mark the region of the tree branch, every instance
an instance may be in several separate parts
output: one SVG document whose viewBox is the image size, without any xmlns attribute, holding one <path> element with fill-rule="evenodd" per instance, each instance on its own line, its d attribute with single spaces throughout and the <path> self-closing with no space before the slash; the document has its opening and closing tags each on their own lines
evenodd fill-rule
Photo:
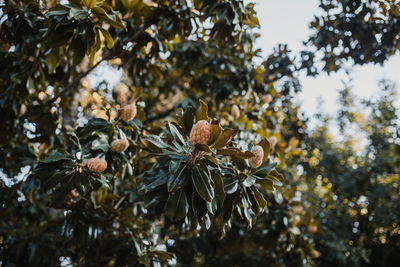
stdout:
<svg viewBox="0 0 400 267">
<path fill-rule="evenodd" d="M 73 81 L 66 86 L 62 91 L 57 94 L 47 102 L 49 103 L 54 102 L 57 98 L 65 96 L 68 91 L 79 83 L 81 79 L 88 75 L 91 71 L 92 71 L 100 64 L 104 61 L 110 59 L 113 55 L 113 53 L 111 53 L 104 57 L 91 67 L 82 73 L 75 77 Z"/>
</svg>

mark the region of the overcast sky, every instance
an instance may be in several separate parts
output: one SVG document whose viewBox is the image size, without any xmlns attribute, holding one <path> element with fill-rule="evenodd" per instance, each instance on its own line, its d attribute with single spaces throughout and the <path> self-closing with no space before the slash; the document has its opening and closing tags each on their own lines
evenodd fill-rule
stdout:
<svg viewBox="0 0 400 267">
<path fill-rule="evenodd" d="M 261 27 L 260 31 L 261 35 L 257 42 L 257 46 L 263 50 L 263 56 L 267 57 L 278 43 L 287 43 L 289 48 L 295 52 L 300 51 L 303 47 L 302 41 L 306 40 L 310 33 L 308 26 L 314 15 L 320 13 L 318 6 L 319 0 L 256 0 L 256 9 Z M 343 88 L 342 81 L 349 81 L 349 76 L 344 73 L 344 70 L 337 73 L 328 75 L 322 74 L 315 78 L 307 77 L 301 73 L 300 80 L 303 87 L 303 91 L 299 98 L 302 103 L 302 107 L 306 114 L 311 115 L 315 113 L 318 108 L 316 99 L 321 96 L 324 101 L 323 109 L 331 114 L 335 113 L 337 106 L 337 90 Z M 369 64 L 365 66 L 353 68 L 351 74 L 353 88 L 353 92 L 360 97 L 370 97 L 378 92 L 377 81 L 383 78 L 387 78 L 394 81 L 400 86 L 400 55 L 398 54 L 387 61 L 384 66 Z"/>
</svg>

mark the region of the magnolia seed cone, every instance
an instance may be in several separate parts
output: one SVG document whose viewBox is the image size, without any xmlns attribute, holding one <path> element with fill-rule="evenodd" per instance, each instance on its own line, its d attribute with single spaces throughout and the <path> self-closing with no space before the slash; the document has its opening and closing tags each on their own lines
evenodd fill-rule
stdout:
<svg viewBox="0 0 400 267">
<path fill-rule="evenodd" d="M 107 167 L 107 162 L 103 159 L 96 158 L 92 158 L 88 161 L 87 166 L 90 171 L 91 171 L 99 173 L 103 172 Z"/>
<path fill-rule="evenodd" d="M 128 86 L 123 83 L 118 84 L 116 87 L 115 85 L 114 91 L 116 94 L 121 93 L 125 93 L 126 95 L 129 91 L 129 90 Z"/>
<path fill-rule="evenodd" d="M 232 106 L 231 111 L 232 116 L 236 119 L 238 119 L 240 116 L 240 110 L 239 108 L 236 104 Z"/>
<path fill-rule="evenodd" d="M 193 144 L 202 144 L 207 145 L 209 138 L 210 140 L 211 132 L 211 125 L 205 120 L 199 120 L 193 127 L 190 133 L 190 142 Z"/>
<path fill-rule="evenodd" d="M 317 232 L 318 228 L 317 226 L 313 225 L 311 226 L 309 226 L 308 229 L 309 233 L 313 234 Z"/>
<path fill-rule="evenodd" d="M 137 113 L 137 109 L 136 104 L 132 104 L 134 103 L 127 105 L 122 109 L 121 114 L 121 118 L 125 121 L 130 121 L 134 119 Z"/>
<path fill-rule="evenodd" d="M 127 139 L 116 139 L 118 140 L 114 140 L 111 144 L 111 150 L 118 153 L 124 152 L 129 146 L 129 143 Z"/>
<path fill-rule="evenodd" d="M 117 93 L 116 100 L 118 104 L 122 104 L 126 102 L 127 100 L 127 98 L 126 93 L 118 91 L 120 92 Z"/>
<path fill-rule="evenodd" d="M 257 145 L 253 147 L 251 152 L 256 155 L 249 159 L 249 163 L 252 168 L 256 168 L 260 166 L 263 162 L 264 155 L 264 151 L 262 147 L 259 145 Z"/>
</svg>

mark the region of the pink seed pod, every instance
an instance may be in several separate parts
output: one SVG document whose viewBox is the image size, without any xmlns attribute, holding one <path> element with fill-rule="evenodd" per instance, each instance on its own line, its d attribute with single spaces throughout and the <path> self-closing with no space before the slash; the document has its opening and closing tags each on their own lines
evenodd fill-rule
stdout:
<svg viewBox="0 0 400 267">
<path fill-rule="evenodd" d="M 137 113 L 137 108 L 135 104 L 129 104 L 124 107 L 121 112 L 121 118 L 125 121 L 130 121 L 134 119 Z"/>
<path fill-rule="evenodd" d="M 303 207 L 301 206 L 295 206 L 294 208 L 293 206 L 293 211 L 297 214 L 301 214 L 303 210 Z"/>
<path fill-rule="evenodd" d="M 271 94 L 267 94 L 262 97 L 263 102 L 267 104 L 271 102 L 272 100 L 272 95 Z"/>
<path fill-rule="evenodd" d="M 262 147 L 259 145 L 257 145 L 253 147 L 251 152 L 256 155 L 249 159 L 249 163 L 252 168 L 256 168 L 260 166 L 263 162 L 264 155 L 264 151 Z"/>
<path fill-rule="evenodd" d="M 21 116 L 25 114 L 27 110 L 27 108 L 25 104 L 21 104 L 20 109 L 20 114 Z"/>
<path fill-rule="evenodd" d="M 266 139 L 269 141 L 269 142 L 272 149 L 275 149 L 275 145 L 277 144 L 277 138 L 274 136 L 272 136 Z"/>
<path fill-rule="evenodd" d="M 318 228 L 316 225 L 311 225 L 313 226 L 309 226 L 308 229 L 309 233 L 313 234 L 317 232 Z"/>
<path fill-rule="evenodd" d="M 116 100 L 118 104 L 122 104 L 126 102 L 127 101 L 127 97 L 125 93 L 124 92 L 120 92 L 120 91 L 117 93 Z"/>
<path fill-rule="evenodd" d="M 114 87 L 114 91 L 116 94 L 121 93 L 127 94 L 129 92 L 129 88 L 126 84 L 122 83 L 120 83 Z"/>
<path fill-rule="evenodd" d="M 210 140 L 211 132 L 211 125 L 205 120 L 199 120 L 193 127 L 190 133 L 190 142 L 193 144 L 202 144 L 207 145 L 209 138 Z"/>
<path fill-rule="evenodd" d="M 127 139 L 116 139 L 118 140 L 114 140 L 111 144 L 111 150 L 115 152 L 120 153 L 124 152 L 129 146 L 129 143 Z"/>
<path fill-rule="evenodd" d="M 298 225 L 301 221 L 301 217 L 299 215 L 295 215 L 293 218 L 292 223 L 293 221 L 293 225 Z"/>
<path fill-rule="evenodd" d="M 232 106 L 231 111 L 231 115 L 236 119 L 238 119 L 240 116 L 240 111 L 239 107 L 235 104 L 233 105 Z"/>
<path fill-rule="evenodd" d="M 90 171 L 100 173 L 104 171 L 107 167 L 107 163 L 104 159 L 96 158 L 92 158 L 87 162 L 87 166 Z"/>
</svg>

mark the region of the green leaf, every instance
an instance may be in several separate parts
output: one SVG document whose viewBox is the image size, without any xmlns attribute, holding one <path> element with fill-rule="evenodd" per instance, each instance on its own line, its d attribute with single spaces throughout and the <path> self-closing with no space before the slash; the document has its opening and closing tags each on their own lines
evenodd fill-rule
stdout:
<svg viewBox="0 0 400 267">
<path fill-rule="evenodd" d="M 147 135 L 142 137 L 142 140 L 144 140 L 148 141 L 152 143 L 159 148 L 171 148 L 171 146 L 162 141 L 162 140 L 159 136 L 153 135 Z"/>
<path fill-rule="evenodd" d="M 69 18 L 70 16 L 70 18 L 74 18 L 80 20 L 84 20 L 86 19 L 88 15 L 86 11 L 84 9 L 72 7 L 70 10 Z"/>
<path fill-rule="evenodd" d="M 255 183 L 256 179 L 254 176 L 249 176 L 242 182 L 243 186 L 248 187 L 252 186 Z"/>
<path fill-rule="evenodd" d="M 251 172 L 252 174 L 260 177 L 264 177 L 270 173 L 276 167 L 277 163 L 278 162 L 274 162 L 271 160 L 264 162 L 262 165 L 255 169 Z"/>
<path fill-rule="evenodd" d="M 171 160 L 169 166 L 169 170 L 171 174 L 172 174 L 176 173 L 180 165 L 181 161 L 175 161 Z"/>
<path fill-rule="evenodd" d="M 100 150 L 104 152 L 107 152 L 109 149 L 108 137 L 106 134 L 99 132 L 95 134 L 99 137 L 98 138 L 92 141 L 91 145 L 91 149 L 94 150 Z"/>
<path fill-rule="evenodd" d="M 219 135 L 217 139 L 213 145 L 212 146 L 216 148 L 221 148 L 230 144 L 233 139 L 233 138 L 237 133 L 238 132 L 237 130 L 229 129 L 225 129 L 223 133 Z"/>
<path fill-rule="evenodd" d="M 175 140 L 179 140 L 183 145 L 186 144 L 186 143 L 183 137 L 179 131 L 176 127 L 176 126 L 171 123 L 168 123 L 169 128 Z"/>
<path fill-rule="evenodd" d="M 208 145 L 200 144 L 195 144 L 195 147 L 197 151 L 203 151 L 208 153 L 212 153 L 212 152 Z"/>
<path fill-rule="evenodd" d="M 171 174 L 168 172 L 160 172 L 155 175 L 146 174 L 144 181 L 145 184 L 143 185 L 141 189 L 144 189 L 145 192 L 153 191 L 155 188 L 166 183 L 168 180 L 168 176 Z"/>
<path fill-rule="evenodd" d="M 200 102 L 200 106 L 197 111 L 196 114 L 196 122 L 201 121 L 199 120 L 204 120 L 208 121 L 208 107 L 201 99 Z"/>
<path fill-rule="evenodd" d="M 226 195 L 224 190 L 224 186 L 222 178 L 220 174 L 219 173 L 211 172 L 211 177 L 214 183 L 215 187 L 214 188 L 220 205 L 221 207 L 223 203 Z"/>
<path fill-rule="evenodd" d="M 185 165 L 180 168 L 179 168 L 178 172 L 173 175 L 171 175 L 169 180 L 168 181 L 167 185 L 168 189 L 168 192 L 174 191 L 174 190 L 182 181 L 185 178 L 186 172 L 185 172 L 187 165 Z"/>
<path fill-rule="evenodd" d="M 208 142 L 209 145 L 212 145 L 217 139 L 221 134 L 222 132 L 222 128 L 217 120 L 213 120 L 211 124 L 211 133 L 210 138 Z"/>
<path fill-rule="evenodd" d="M 256 198 L 258 205 L 262 211 L 263 208 L 264 209 L 267 203 L 267 202 L 263 196 L 258 190 L 256 187 L 252 187 L 251 189 L 252 189 L 255 199 Z"/>
<path fill-rule="evenodd" d="M 257 180 L 256 183 L 260 184 L 265 190 L 269 191 L 273 191 L 275 190 L 273 186 L 273 181 L 269 179 L 264 179 L 262 180 Z"/>
<path fill-rule="evenodd" d="M 55 150 L 51 152 L 47 158 L 41 161 L 43 163 L 49 163 L 56 162 L 62 160 L 72 160 L 73 158 L 72 156 L 67 154 L 63 154 Z"/>
<path fill-rule="evenodd" d="M 189 207 L 187 199 L 185 194 L 182 189 L 172 194 L 171 193 L 165 205 L 164 209 L 166 214 L 172 221 L 176 221 L 180 220 L 184 218 L 188 212 Z"/>
<path fill-rule="evenodd" d="M 227 222 L 230 218 L 232 213 L 234 203 L 238 194 L 238 192 L 237 192 L 233 194 L 227 194 L 221 210 L 222 215 L 223 219 L 223 222 Z"/>
<path fill-rule="evenodd" d="M 224 176 L 223 178 L 224 186 L 224 190 L 227 194 L 231 194 L 237 191 L 238 187 L 239 180 L 234 176 Z"/>
<path fill-rule="evenodd" d="M 278 173 L 276 170 L 272 170 L 268 175 L 268 177 L 270 177 L 274 179 L 279 181 L 280 182 L 284 182 L 284 178 L 282 174 Z"/>
<path fill-rule="evenodd" d="M 217 150 L 217 154 L 222 155 L 235 157 L 241 159 L 248 159 L 254 156 L 254 155 L 252 152 L 248 151 L 242 151 L 238 148 L 234 147 L 228 147 L 230 148 L 223 149 L 219 149 Z"/>
<path fill-rule="evenodd" d="M 83 5 L 89 9 L 92 9 L 96 3 L 96 0 L 82 0 Z"/>
<path fill-rule="evenodd" d="M 128 11 L 131 11 L 135 5 L 140 1 L 137 0 L 121 0 L 121 2 Z"/>
<path fill-rule="evenodd" d="M 118 16 L 114 15 L 111 15 L 107 14 L 105 15 L 99 15 L 98 17 L 103 20 L 110 24 L 112 26 L 117 29 L 125 29 L 125 25 L 120 21 Z"/>
<path fill-rule="evenodd" d="M 61 6 L 53 8 L 51 8 L 47 14 L 49 16 L 62 16 L 68 14 L 69 10 Z"/>
<path fill-rule="evenodd" d="M 75 66 L 81 63 L 85 55 L 87 46 L 87 43 L 82 41 L 81 37 L 77 37 L 73 39 L 72 39 L 71 43 L 69 47 L 69 52 L 72 56 L 72 65 Z"/>
<path fill-rule="evenodd" d="M 214 197 L 214 190 L 211 184 L 211 181 L 207 173 L 201 168 L 197 166 L 196 165 L 193 169 L 192 178 L 193 183 L 196 190 L 199 195 L 206 201 L 211 201 Z"/>
<path fill-rule="evenodd" d="M 110 34 L 107 30 L 100 28 L 100 30 L 106 41 L 107 47 L 109 49 L 113 48 L 114 42 Z"/>
<path fill-rule="evenodd" d="M 216 168 L 217 167 L 219 166 L 219 163 L 218 159 L 211 155 L 205 155 L 203 156 L 207 165 L 211 165 L 211 167 L 213 163 L 214 164 Z"/>
<path fill-rule="evenodd" d="M 102 15 L 106 16 L 107 14 L 105 10 L 103 8 L 99 7 L 95 6 L 97 7 L 93 7 L 92 10 L 94 12 L 100 15 Z"/>
<path fill-rule="evenodd" d="M 185 111 L 183 115 L 183 119 L 184 125 L 186 129 L 187 133 L 189 133 L 191 131 L 193 124 L 195 110 L 192 106 L 188 106 Z"/>
</svg>

